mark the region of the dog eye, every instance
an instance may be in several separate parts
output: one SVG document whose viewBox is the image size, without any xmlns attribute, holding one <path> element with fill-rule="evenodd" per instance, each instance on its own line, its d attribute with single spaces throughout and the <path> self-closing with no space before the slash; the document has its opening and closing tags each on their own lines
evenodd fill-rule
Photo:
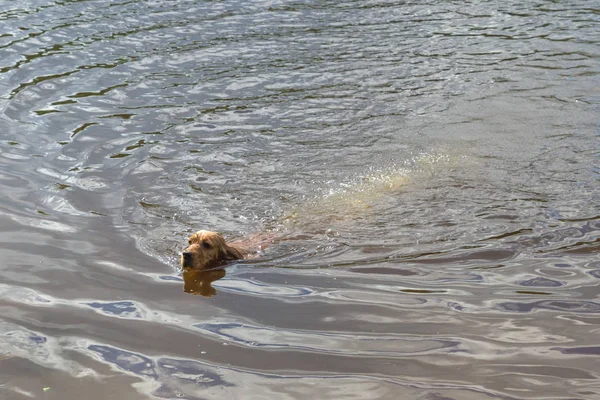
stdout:
<svg viewBox="0 0 600 400">
<path fill-rule="evenodd" d="M 191 245 L 192 244 L 192 240 L 190 239 L 188 239 L 188 245 Z"/>
<path fill-rule="evenodd" d="M 211 248 L 210 242 L 209 244 L 207 241 L 202 241 L 202 243 L 201 243 L 203 248 L 207 249 Z"/>
</svg>

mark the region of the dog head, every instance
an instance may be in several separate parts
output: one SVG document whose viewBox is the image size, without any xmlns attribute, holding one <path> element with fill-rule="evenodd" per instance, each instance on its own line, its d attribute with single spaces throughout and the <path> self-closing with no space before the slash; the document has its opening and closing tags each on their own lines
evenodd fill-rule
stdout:
<svg viewBox="0 0 600 400">
<path fill-rule="evenodd" d="M 188 246 L 181 254 L 181 265 L 184 270 L 188 270 L 192 269 L 199 270 L 214 268 L 225 262 L 244 258 L 243 254 L 235 248 L 226 244 L 225 240 L 220 233 L 202 230 L 195 233 L 188 238 Z"/>
</svg>

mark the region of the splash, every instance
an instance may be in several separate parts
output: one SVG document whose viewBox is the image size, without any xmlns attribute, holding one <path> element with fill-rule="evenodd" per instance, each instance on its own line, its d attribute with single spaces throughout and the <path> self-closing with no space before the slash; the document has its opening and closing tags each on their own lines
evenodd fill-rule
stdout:
<svg viewBox="0 0 600 400">
<path fill-rule="evenodd" d="M 340 183 L 328 183 L 329 188 L 318 195 L 305 200 L 279 220 L 279 227 L 317 222 L 321 224 L 363 217 L 368 217 L 372 209 L 382 200 L 393 196 L 401 192 L 414 183 L 422 181 L 441 171 L 446 171 L 459 165 L 466 157 L 442 153 L 421 153 L 399 164 L 394 163 L 383 168 L 372 168 L 366 173 L 355 177 L 346 182 Z"/>
</svg>

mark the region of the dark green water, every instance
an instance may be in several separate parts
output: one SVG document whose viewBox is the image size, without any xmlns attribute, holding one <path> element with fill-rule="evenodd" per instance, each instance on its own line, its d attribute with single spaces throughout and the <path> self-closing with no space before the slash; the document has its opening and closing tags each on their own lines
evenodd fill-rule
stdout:
<svg viewBox="0 0 600 400">
<path fill-rule="evenodd" d="M 3 1 L 0 10 L 0 399 L 418 399 L 600 399 L 600 224 L 599 109 L 600 9 L 594 1 L 473 2 L 297 1 Z M 212 283 L 216 295 L 205 297 L 184 293 L 177 258 L 188 234 L 199 229 L 218 230 L 230 239 L 273 234 L 279 239 L 261 258 L 229 266 L 224 277 Z"/>
</svg>

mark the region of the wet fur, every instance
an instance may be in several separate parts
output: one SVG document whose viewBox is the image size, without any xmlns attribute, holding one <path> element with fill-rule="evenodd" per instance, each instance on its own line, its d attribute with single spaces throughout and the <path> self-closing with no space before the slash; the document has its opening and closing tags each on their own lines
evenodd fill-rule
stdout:
<svg viewBox="0 0 600 400">
<path fill-rule="evenodd" d="M 242 259 L 248 255 L 248 251 L 237 246 L 227 244 L 224 238 L 220 233 L 210 231 L 202 230 L 195 233 L 188 238 L 188 246 L 181 254 L 181 264 L 184 271 L 188 270 L 203 271 L 214 268 L 232 261 Z"/>
</svg>

